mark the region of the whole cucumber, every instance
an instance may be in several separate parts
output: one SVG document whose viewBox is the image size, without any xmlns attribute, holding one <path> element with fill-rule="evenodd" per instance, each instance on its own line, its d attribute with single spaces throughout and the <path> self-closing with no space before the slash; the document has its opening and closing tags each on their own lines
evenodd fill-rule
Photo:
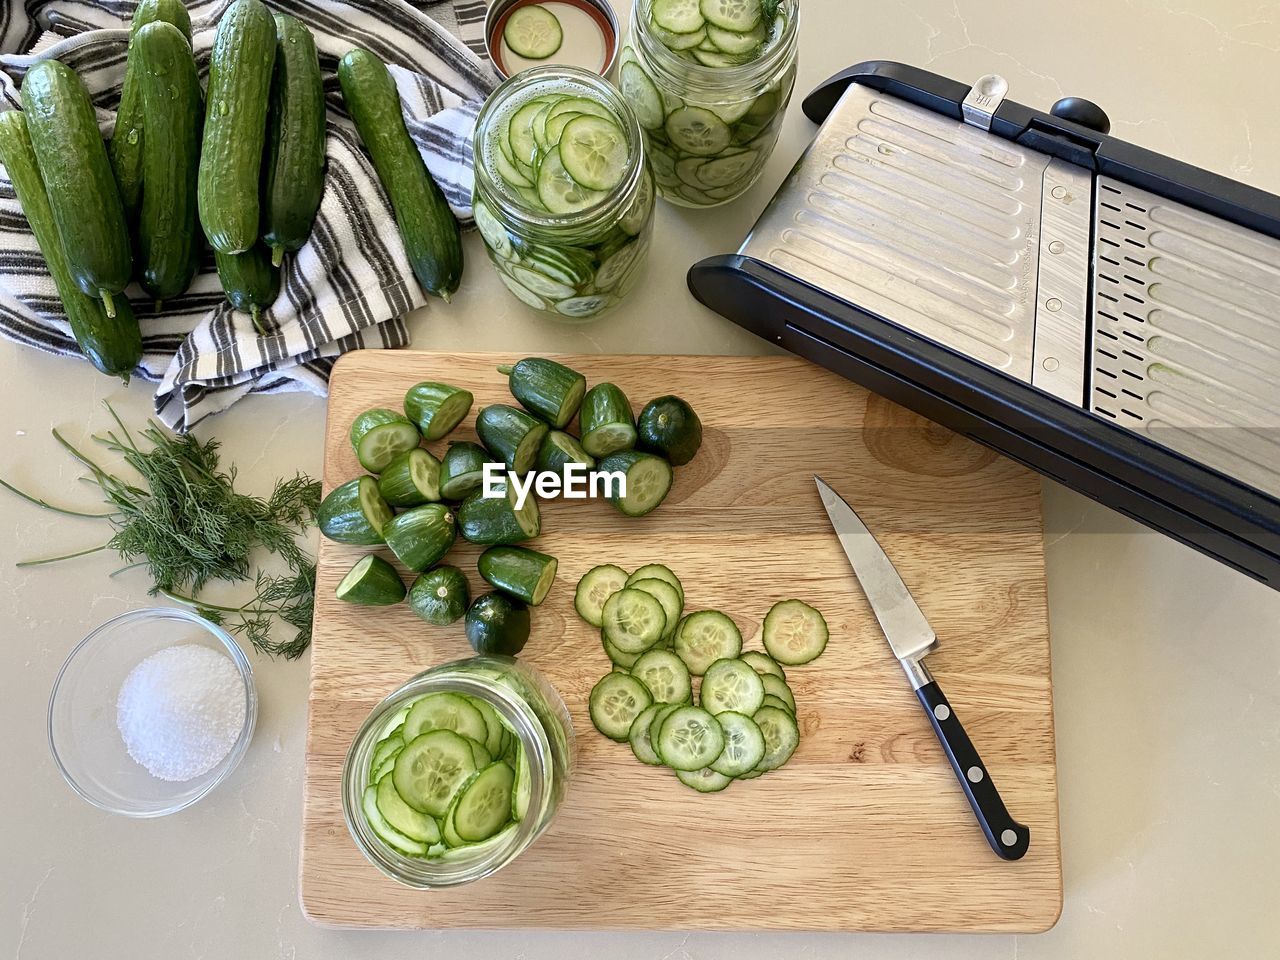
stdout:
<svg viewBox="0 0 1280 960">
<path fill-rule="evenodd" d="M 0 112 L 0 158 L 14 187 L 16 195 L 53 277 L 73 336 L 86 357 L 102 373 L 128 380 L 141 359 L 142 347 L 139 325 L 125 297 L 117 297 L 115 317 L 107 317 L 102 301 L 82 293 L 71 273 L 62 248 L 52 210 L 39 170 L 25 115 L 19 111 Z"/>
<path fill-rule="evenodd" d="M 145 125 L 158 134 L 143 140 L 143 191 L 137 230 L 140 281 L 146 292 L 159 301 L 184 293 L 196 272 L 202 240 L 197 221 L 197 186 L 203 105 L 195 61 L 189 43 L 178 28 L 162 21 L 145 25 L 134 38 L 132 55 L 139 69 Z"/>
<path fill-rule="evenodd" d="M 272 263 L 279 266 L 285 253 L 299 249 L 308 239 L 323 193 L 325 158 L 325 100 L 317 53 L 311 31 L 293 16 L 275 14 L 277 50 L 272 84 L 262 191 L 263 240 L 272 248 Z"/>
<path fill-rule="evenodd" d="M 190 17 L 182 0 L 141 0 L 136 7 L 131 21 L 126 70 L 114 129 L 108 150 L 110 160 L 128 222 L 133 224 L 139 208 L 143 170 L 143 107 L 139 81 L 139 69 L 133 55 L 135 38 L 142 27 L 154 22 L 168 22 L 178 28 L 189 44 L 191 36 Z"/>
<path fill-rule="evenodd" d="M 263 336 L 268 334 L 261 321 L 262 310 L 271 306 L 279 295 L 281 279 L 279 269 L 272 265 L 269 252 L 264 245 L 258 244 L 249 250 L 238 254 L 225 254 L 215 250 L 215 261 L 219 278 L 225 294 L 234 309 L 250 312 L 256 331 Z"/>
<path fill-rule="evenodd" d="M 432 178 L 407 131 L 395 83 L 382 60 L 360 48 L 349 51 L 339 63 L 338 75 L 345 103 L 374 164 L 375 171 L 390 200 L 411 267 L 424 290 L 447 301 L 459 286 L 463 268 L 460 228 L 442 192 Z"/>
<path fill-rule="evenodd" d="M 120 198 L 88 92 L 74 71 L 57 60 L 44 60 L 30 68 L 22 84 L 22 101 L 34 150 L 67 263 L 78 287 L 87 295 L 102 298 L 107 316 L 115 317 L 112 295 L 121 292 L 130 280 L 132 265 L 129 237 Z"/>
<path fill-rule="evenodd" d="M 220 19 L 210 59 L 206 114 L 200 158 L 198 194 L 200 220 L 211 246 L 225 255 L 250 251 L 259 238 L 259 193 L 271 80 L 276 51 L 276 28 L 272 16 L 261 0 L 234 0 Z"/>
</svg>

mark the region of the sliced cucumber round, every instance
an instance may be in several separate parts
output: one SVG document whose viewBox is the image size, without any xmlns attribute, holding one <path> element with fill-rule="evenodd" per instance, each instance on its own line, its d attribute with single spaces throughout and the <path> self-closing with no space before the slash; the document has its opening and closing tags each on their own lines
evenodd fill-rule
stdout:
<svg viewBox="0 0 1280 960">
<path fill-rule="evenodd" d="M 662 639 L 665 640 L 673 636 L 683 610 L 683 599 L 678 589 L 665 580 L 650 578 L 637 580 L 633 577 L 628 579 L 627 587 L 642 590 L 650 594 L 662 604 L 667 623 Z"/>
<path fill-rule="evenodd" d="M 608 196 L 606 191 L 588 187 L 574 178 L 568 171 L 559 151 L 554 151 L 547 154 L 538 170 L 537 195 L 543 206 L 551 213 L 557 215 L 575 214 L 597 205 Z M 571 290 L 559 295 L 563 297 L 572 294 Z"/>
<path fill-rule="evenodd" d="M 499 270 L 499 278 L 512 294 L 527 305 L 539 310 L 546 310 L 548 305 L 546 299 L 534 292 L 517 280 Z"/>
<path fill-rule="evenodd" d="M 377 803 L 378 788 L 374 785 L 369 785 L 363 793 L 361 807 L 370 828 L 375 835 L 390 847 L 408 856 L 419 857 L 427 856 L 428 844 L 411 838 L 398 831 L 387 822 Z"/>
<path fill-rule="evenodd" d="M 654 190 L 652 177 L 647 166 L 642 175 L 639 188 L 633 204 L 619 222 L 619 226 L 623 231 L 632 236 L 637 236 L 642 232 L 649 219 L 653 207 L 654 197 Z"/>
<path fill-rule="evenodd" d="M 765 738 L 759 727 L 750 717 L 736 712 L 728 711 L 715 715 L 725 735 L 725 747 L 721 754 L 710 766 L 717 773 L 731 777 L 737 777 L 754 770 L 764 757 L 766 750 Z"/>
<path fill-rule="evenodd" d="M 772 674 L 785 681 L 786 677 L 783 668 L 767 654 L 756 651 L 746 651 L 741 653 L 739 658 L 750 665 L 760 675 Z"/>
<path fill-rule="evenodd" d="M 716 718 L 700 707 L 684 706 L 672 712 L 663 720 L 653 743 L 655 750 L 664 763 L 675 770 L 696 771 L 707 767 L 719 757 L 724 748 L 724 734 Z"/>
<path fill-rule="evenodd" d="M 666 628 L 666 617 L 661 603 L 650 594 L 633 588 L 622 588 L 607 599 L 602 610 L 602 627 L 605 637 L 620 650 L 627 653 L 640 653 L 652 647 L 661 639 Z"/>
<path fill-rule="evenodd" d="M 435 817 L 444 816 L 458 788 L 476 772 L 472 750 L 466 738 L 451 730 L 434 729 L 408 742 L 396 759 L 392 773 L 394 787 L 403 800 L 414 810 Z"/>
<path fill-rule="evenodd" d="M 649 692 L 639 681 L 627 674 L 610 672 L 594 685 L 589 697 L 589 712 L 593 724 L 600 733 L 613 740 L 620 742 L 627 741 L 632 726 L 637 717 L 653 702 Z"/>
<path fill-rule="evenodd" d="M 670 113 L 665 122 L 665 132 L 673 145 L 687 154 L 703 157 L 716 155 L 729 146 L 733 135 L 730 129 L 715 113 L 701 107 L 686 106 Z"/>
<path fill-rule="evenodd" d="M 416 702 L 405 719 L 404 737 L 407 745 L 422 734 L 435 730 L 446 730 L 455 732 L 466 738 L 475 739 L 483 742 L 487 736 L 487 728 L 483 716 L 468 699 L 454 693 L 437 693 L 425 696 Z"/>
<path fill-rule="evenodd" d="M 483 841 L 497 834 L 510 820 L 515 773 L 507 763 L 500 760 L 483 768 L 460 793 L 452 813 L 454 829 L 463 842 L 471 843 Z"/>
<path fill-rule="evenodd" d="M 700 0 L 652 0 L 651 16 L 658 25 L 671 32 L 684 34 L 699 30 L 706 22 L 700 7 Z"/>
<path fill-rule="evenodd" d="M 764 705 L 751 717 L 762 733 L 765 743 L 765 753 L 755 770 L 766 771 L 776 769 L 789 760 L 794 753 L 799 743 L 799 729 L 794 716 L 779 708 Z"/>
<path fill-rule="evenodd" d="M 477 201 L 473 207 L 476 225 L 486 245 L 491 252 L 505 260 L 515 259 L 515 251 L 510 235 L 490 210 L 488 206 L 481 201 Z M 520 186 L 532 187 L 533 183 L 525 179 L 513 166 L 511 171 L 522 183 L 500 170 L 505 179 Z"/>
<path fill-rule="evenodd" d="M 439 826 L 433 818 L 410 807 L 394 788 L 393 776 L 389 774 L 382 777 L 377 783 L 376 801 L 378 808 L 388 824 L 405 836 L 416 841 L 429 844 L 439 842 L 441 838 Z"/>
<path fill-rule="evenodd" d="M 649 563 L 637 568 L 627 579 L 626 586 L 631 586 L 640 580 L 657 579 L 665 581 L 675 588 L 679 594 L 682 606 L 685 598 L 683 585 L 674 572 L 668 567 L 659 563 Z"/>
<path fill-rule="evenodd" d="M 824 650 L 829 638 L 829 631 L 825 619 L 817 609 L 797 599 L 791 599 L 777 602 L 766 615 L 763 626 L 763 642 L 766 650 L 774 660 L 787 665 L 806 664 L 817 658 Z"/>
<path fill-rule="evenodd" d="M 711 664 L 705 672 L 700 689 L 700 705 L 714 716 L 727 711 L 750 716 L 761 707 L 765 692 L 762 679 L 749 664 L 739 659 L 721 659 Z"/>
<path fill-rule="evenodd" d="M 663 763 L 653 748 L 650 733 L 653 718 L 664 709 L 675 709 L 674 705 L 659 703 L 653 703 L 642 711 L 632 723 L 628 736 L 633 753 L 639 761 L 645 764 L 657 766 Z"/>
<path fill-rule="evenodd" d="M 535 4 L 518 7 L 509 15 L 503 29 L 503 40 L 510 49 L 519 56 L 532 60 L 541 60 L 551 57 L 559 50 L 563 42 L 563 29 L 556 15 L 542 5 Z"/>
<path fill-rule="evenodd" d="M 575 319 L 583 319 L 593 317 L 612 304 L 614 300 L 612 296 L 600 294 L 594 294 L 585 296 L 574 297 L 559 301 L 555 305 L 555 311 L 561 315 Z"/>
<path fill-rule="evenodd" d="M 711 610 L 694 612 L 685 617 L 677 629 L 674 640 L 674 649 L 693 675 L 700 676 L 717 660 L 737 657 L 741 651 L 742 637 L 735 623 L 722 612 Z"/>
<path fill-rule="evenodd" d="M 631 674 L 643 683 L 651 694 L 655 703 L 666 704 L 678 704 L 692 701 L 692 687 L 689 671 L 681 659 L 670 651 L 651 649 L 640 656 L 631 668 Z"/>
<path fill-rule="evenodd" d="M 623 62 L 620 73 L 620 85 L 622 94 L 635 112 L 638 120 L 643 128 L 653 130 L 662 127 L 665 120 L 662 101 L 656 86 L 636 61 Z"/>
<path fill-rule="evenodd" d="M 624 131 L 616 122 L 595 116 L 581 115 L 565 125 L 559 144 L 559 155 L 566 171 L 578 183 L 592 190 L 610 191 L 621 182 L 627 170 L 630 151 Z"/>
<path fill-rule="evenodd" d="M 577 612 L 587 623 L 598 628 L 602 627 L 604 605 L 611 596 L 625 586 L 628 574 L 622 568 L 612 564 L 604 564 L 592 568 L 581 578 L 576 588 L 574 604 Z"/>
<path fill-rule="evenodd" d="M 744 150 L 741 152 L 722 156 L 708 161 L 698 168 L 696 175 L 702 186 L 711 189 L 724 187 L 734 183 L 748 174 L 756 165 L 759 155 L 755 150 Z"/>
<path fill-rule="evenodd" d="M 641 655 L 640 653 L 630 653 L 620 650 L 607 639 L 602 633 L 601 639 L 602 647 L 610 662 L 624 671 L 629 672 Z"/>
<path fill-rule="evenodd" d="M 675 770 L 676 776 L 683 783 L 700 793 L 712 793 L 719 792 L 727 788 L 733 779 L 718 772 L 709 767 L 693 771 Z"/>
<path fill-rule="evenodd" d="M 768 32 L 763 22 L 759 21 L 752 27 L 744 31 L 726 29 L 711 21 L 706 26 L 707 40 L 723 53 L 733 55 L 756 54 L 768 38 Z"/>
<path fill-rule="evenodd" d="M 743 32 L 753 29 L 762 21 L 762 0 L 700 0 L 700 11 L 708 23 L 728 31 Z"/>
<path fill-rule="evenodd" d="M 627 275 L 639 256 L 644 251 L 644 247 L 638 239 L 620 248 L 603 263 L 596 275 L 596 286 L 602 290 L 610 290 L 619 284 Z"/>
<path fill-rule="evenodd" d="M 781 700 L 790 713 L 796 714 L 796 702 L 793 694 L 788 684 L 784 681 L 772 675 L 762 675 L 761 679 L 765 693 Z"/>
<path fill-rule="evenodd" d="M 762 706 L 770 706 L 779 708 L 795 716 L 795 709 L 777 695 L 767 694 L 763 697 Z"/>
</svg>

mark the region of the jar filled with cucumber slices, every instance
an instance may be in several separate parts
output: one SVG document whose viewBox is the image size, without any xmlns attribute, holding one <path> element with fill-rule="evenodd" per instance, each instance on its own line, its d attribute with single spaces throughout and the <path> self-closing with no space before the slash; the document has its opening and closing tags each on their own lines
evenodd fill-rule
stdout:
<svg viewBox="0 0 1280 960">
<path fill-rule="evenodd" d="M 643 138 L 634 114 L 617 90 L 597 75 L 574 67 L 550 66 L 525 70 L 501 85 L 491 96 L 478 117 L 475 141 L 475 218 L 491 260 L 507 288 L 528 306 L 564 321 L 593 319 L 618 303 L 633 286 L 645 261 L 652 230 L 654 184 L 646 162 Z"/>
<path fill-rule="evenodd" d="M 415 677 L 383 700 L 369 715 L 353 741 L 344 765 L 342 798 L 345 821 L 359 849 L 376 868 L 404 884 L 424 889 L 454 886 L 491 875 L 529 847 L 553 820 L 567 791 L 575 749 L 573 726 L 563 701 L 546 679 L 533 668 L 506 657 L 484 656 L 438 666 Z"/>
<path fill-rule="evenodd" d="M 630 34 L 620 60 L 619 85 L 643 129 L 653 173 L 660 195 L 674 203 L 690 207 L 710 207 L 731 201 L 745 192 L 758 178 L 775 145 L 795 81 L 797 56 L 798 0 L 633 0 Z"/>
</svg>

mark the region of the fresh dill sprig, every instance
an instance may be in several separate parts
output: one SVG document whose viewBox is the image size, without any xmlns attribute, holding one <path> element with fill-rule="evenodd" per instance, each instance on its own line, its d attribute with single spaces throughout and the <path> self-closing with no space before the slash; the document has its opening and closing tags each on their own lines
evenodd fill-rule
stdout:
<svg viewBox="0 0 1280 960">
<path fill-rule="evenodd" d="M 0 485 L 41 508 L 67 514 L 108 520 L 115 532 L 106 544 L 58 557 L 23 562 L 24 566 L 49 563 L 106 549 L 114 550 L 130 566 L 146 566 L 153 583 L 152 593 L 189 605 L 244 637 L 259 651 L 292 659 L 301 655 L 310 643 L 316 566 L 296 539 L 313 522 L 320 500 L 320 484 L 301 474 L 279 481 L 266 499 L 235 491 L 236 469 L 221 469 L 217 440 L 200 441 L 190 435 L 173 436 L 151 421 L 135 438 L 110 405 L 105 404 L 118 428 L 93 439 L 123 460 L 142 480 L 134 484 L 108 472 L 54 429 L 53 438 L 90 472 L 89 478 L 101 491 L 112 513 L 94 514 L 56 506 L 0 480 Z M 238 583 L 253 580 L 255 597 L 240 607 L 208 604 L 198 596 L 211 581 Z M 284 562 L 288 572 L 274 577 L 254 567 L 253 554 L 261 549 Z M 272 640 L 272 626 L 277 619 L 296 631 L 290 640 Z"/>
</svg>

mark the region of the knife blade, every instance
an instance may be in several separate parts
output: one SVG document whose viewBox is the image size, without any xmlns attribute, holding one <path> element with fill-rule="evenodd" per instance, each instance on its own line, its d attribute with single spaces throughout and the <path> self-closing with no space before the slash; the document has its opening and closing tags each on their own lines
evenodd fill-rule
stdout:
<svg viewBox="0 0 1280 960">
<path fill-rule="evenodd" d="M 813 476 L 831 524 L 891 648 L 908 677 L 992 850 L 1004 860 L 1020 860 L 1029 848 L 1030 831 L 1009 814 L 985 766 L 946 697 L 922 661 L 936 644 L 936 635 L 886 553 L 851 506 L 817 475 Z"/>
</svg>

